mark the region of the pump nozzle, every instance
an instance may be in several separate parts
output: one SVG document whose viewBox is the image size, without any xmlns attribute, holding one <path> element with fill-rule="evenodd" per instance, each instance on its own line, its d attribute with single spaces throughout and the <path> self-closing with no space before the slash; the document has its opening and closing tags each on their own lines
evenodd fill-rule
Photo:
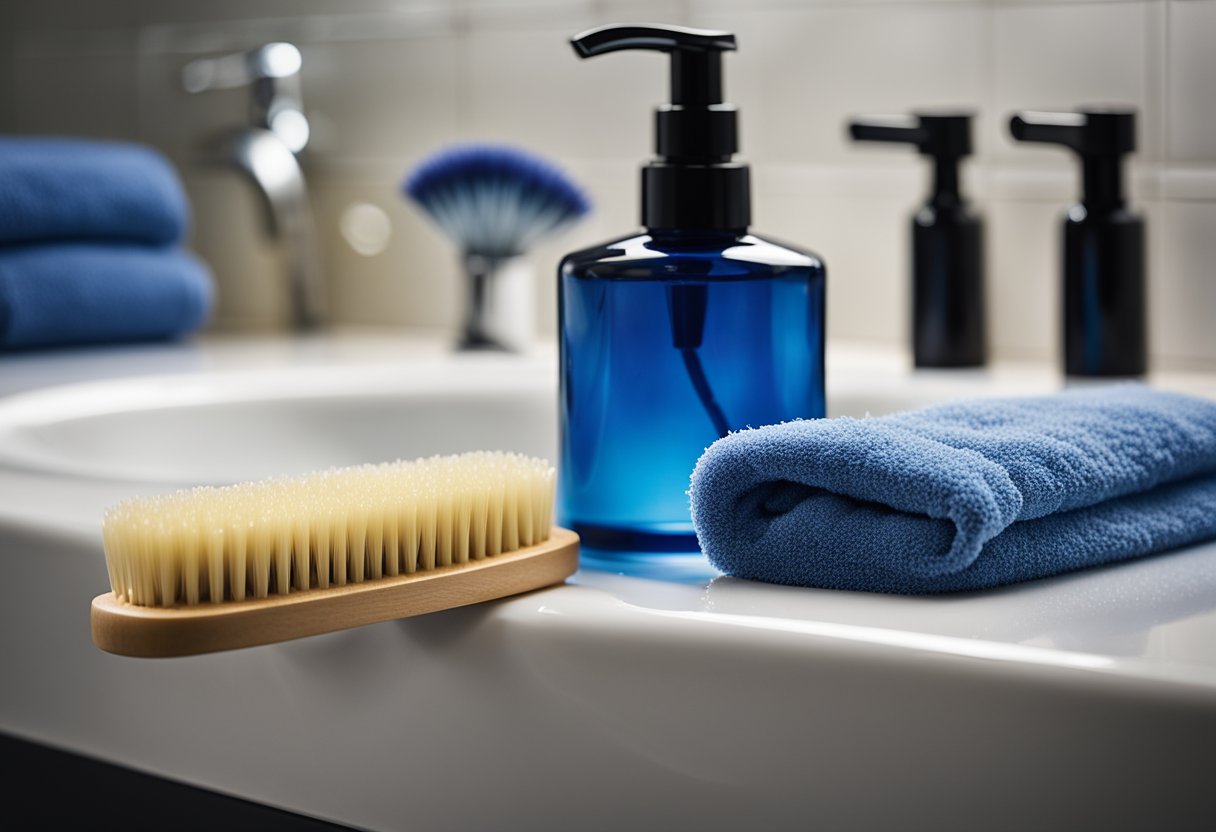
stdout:
<svg viewBox="0 0 1216 832">
<path fill-rule="evenodd" d="M 1016 140 L 1032 142 L 1055 143 L 1066 146 L 1080 154 L 1091 155 L 1122 155 L 1135 151 L 1135 110 L 1126 109 L 1095 109 L 1078 112 L 1051 112 L 1023 111 L 1012 116 L 1010 124 L 1011 133 Z"/>
<path fill-rule="evenodd" d="M 849 122 L 850 137 L 857 141 L 900 143 L 913 144 L 922 155 L 931 157 L 935 164 L 932 202 L 959 199 L 958 182 L 958 170 L 959 160 L 971 154 L 971 128 L 972 114 L 964 112 L 917 113 L 910 115 L 858 116 Z"/>
<path fill-rule="evenodd" d="M 745 230 L 750 221 L 750 186 L 747 166 L 731 160 L 739 145 L 736 107 L 723 101 L 722 52 L 736 50 L 735 36 L 728 32 L 669 25 L 606 25 L 578 34 L 570 40 L 580 59 L 623 50 L 663 51 L 671 56 L 671 102 L 656 109 L 656 159 L 643 169 L 642 222 L 649 229 Z"/>
<path fill-rule="evenodd" d="M 853 119 L 849 126 L 851 138 L 860 141 L 894 142 L 914 144 L 921 154 L 941 158 L 959 158 L 971 155 L 971 126 L 972 114 L 964 112 L 950 113 L 916 113 L 912 115 L 862 116 Z"/>
<path fill-rule="evenodd" d="M 1010 122 L 1011 135 L 1017 141 L 1058 144 L 1073 150 L 1081 157 L 1083 173 L 1083 203 L 1088 206 L 1122 205 L 1123 201 L 1121 165 L 1123 156 L 1135 150 L 1135 111 L 1128 109 L 1093 109 L 1077 112 L 1051 112 L 1023 111 L 1012 116 Z"/>
<path fill-rule="evenodd" d="M 735 107 L 723 103 L 721 53 L 737 49 L 734 35 L 726 32 L 665 25 L 609 25 L 590 30 L 574 37 L 572 43 L 576 53 L 583 58 L 624 50 L 648 50 L 668 53 L 671 57 L 670 87 L 671 103 L 658 109 L 656 116 L 656 152 L 667 161 L 706 164 L 728 161 L 738 149 L 738 142 Z"/>
<path fill-rule="evenodd" d="M 667 52 L 672 55 L 671 100 L 673 104 L 708 105 L 722 103 L 721 51 L 736 50 L 734 34 L 713 30 L 703 30 L 671 25 L 608 25 L 589 30 L 572 38 L 572 44 L 579 57 L 585 58 L 620 50 L 647 50 Z"/>
<path fill-rule="evenodd" d="M 588 30 L 572 38 L 572 44 L 581 57 L 589 57 L 607 52 L 628 49 L 647 49 L 661 51 L 670 51 L 678 49 L 718 51 L 735 50 L 737 45 L 733 34 L 717 30 L 706 30 L 666 24 L 610 24 Z"/>
</svg>

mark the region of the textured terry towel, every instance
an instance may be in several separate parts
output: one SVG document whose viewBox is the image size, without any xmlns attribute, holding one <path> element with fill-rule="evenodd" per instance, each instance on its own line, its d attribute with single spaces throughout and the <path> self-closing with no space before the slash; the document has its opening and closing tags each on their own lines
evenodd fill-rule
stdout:
<svg viewBox="0 0 1216 832">
<path fill-rule="evenodd" d="M 120 240 L 160 245 L 182 240 L 188 224 L 188 204 L 174 169 L 164 158 L 149 148 L 132 144 L 57 138 L 26 138 L 0 137 L 0 243 L 20 243 L 53 240 Z"/>
<path fill-rule="evenodd" d="M 1138 384 L 1064 392 L 1049 397 L 958 402 L 876 418 L 802 421 L 737 432 L 714 443 L 696 464 L 691 487 L 693 519 L 703 550 L 713 564 L 729 575 L 785 584 L 884 592 L 923 593 L 985 588 L 1142 556 L 1216 536 L 1216 402 L 1151 390 Z"/>
<path fill-rule="evenodd" d="M 178 249 L 77 243 L 0 249 L 0 349 L 153 339 L 182 334 L 200 327 L 209 312 L 213 297 L 209 271 L 196 259 Z"/>
</svg>

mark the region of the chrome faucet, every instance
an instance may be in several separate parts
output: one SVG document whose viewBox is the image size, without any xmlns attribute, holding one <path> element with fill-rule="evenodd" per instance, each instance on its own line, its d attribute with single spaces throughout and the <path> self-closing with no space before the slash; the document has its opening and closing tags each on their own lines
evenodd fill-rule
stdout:
<svg viewBox="0 0 1216 832">
<path fill-rule="evenodd" d="M 224 137 L 224 156 L 255 185 L 266 208 L 270 234 L 285 243 L 294 323 L 298 329 L 313 329 L 325 318 L 325 291 L 317 248 L 315 228 L 304 177 L 298 156 L 307 146 L 310 134 L 309 123 L 303 111 L 299 72 L 303 61 L 299 51 L 293 44 L 276 42 L 244 52 L 192 61 L 182 69 L 182 85 L 186 92 L 193 93 L 248 86 L 252 88 L 251 125 Z"/>
</svg>

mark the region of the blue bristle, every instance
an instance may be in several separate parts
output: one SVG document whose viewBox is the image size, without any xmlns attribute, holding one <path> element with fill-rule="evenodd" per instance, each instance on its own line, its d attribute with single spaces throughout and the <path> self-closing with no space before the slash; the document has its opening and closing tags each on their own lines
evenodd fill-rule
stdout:
<svg viewBox="0 0 1216 832">
<path fill-rule="evenodd" d="M 523 254 L 538 240 L 571 224 L 589 211 L 589 203 L 579 188 L 558 169 L 543 159 L 513 148 L 489 145 L 467 145 L 446 149 L 422 161 L 407 178 L 402 190 L 423 208 L 441 228 L 466 253 L 498 258 Z"/>
</svg>

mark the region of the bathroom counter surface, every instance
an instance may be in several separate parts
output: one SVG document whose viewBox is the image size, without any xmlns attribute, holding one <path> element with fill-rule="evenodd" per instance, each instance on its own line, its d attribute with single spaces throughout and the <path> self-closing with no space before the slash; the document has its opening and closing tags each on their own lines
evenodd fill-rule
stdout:
<svg viewBox="0 0 1216 832">
<path fill-rule="evenodd" d="M 1056 820 L 1090 816 L 1042 771 L 1099 765 L 1135 747 L 1141 759 L 1117 776 L 1082 775 L 1075 788 L 1117 788 L 1154 759 L 1171 761 L 1164 793 L 1189 812 L 1200 810 L 1185 763 L 1216 735 L 1216 542 L 1134 562 L 991 591 L 935 597 L 899 597 L 770 586 L 719 576 L 700 558 L 673 558 L 626 570 L 583 569 L 565 585 L 478 607 L 233 653 L 162 661 L 123 659 L 98 652 L 88 641 L 88 602 L 107 587 L 97 527 L 102 508 L 132 492 L 132 484 L 0 465 L 0 552 L 21 596 L 0 621 L 6 682 L 0 686 L 0 730 L 265 802 L 368 828 L 396 828 L 403 816 L 379 767 L 395 767 L 423 788 L 442 789 L 438 771 L 458 771 L 474 758 L 496 773 L 478 805 L 419 805 L 417 817 L 448 820 L 435 828 L 476 828 L 508 811 L 536 777 L 559 777 L 573 765 L 587 784 L 612 775 L 617 791 L 645 793 L 652 782 L 667 795 L 653 805 L 605 808 L 601 828 L 680 820 L 687 800 L 714 806 L 708 828 L 739 828 L 752 799 L 792 788 L 810 768 L 823 786 L 807 792 L 829 819 L 859 812 L 877 825 L 898 816 L 858 806 L 858 772 L 899 779 L 912 807 L 943 785 L 931 771 L 916 771 L 908 749 L 940 741 L 950 748 L 951 770 L 963 785 L 999 743 L 1012 772 L 1053 742 L 1057 759 L 1029 779 L 1058 797 Z M 113 378 L 276 370 L 305 373 L 337 367 L 409 370 L 404 356 L 443 356 L 435 338 L 352 333 L 313 340 L 213 338 L 192 344 L 8 357 L 0 361 L 0 399 L 47 387 Z M 952 396 L 970 385 L 981 394 L 1047 392 L 1061 383 L 1042 365 L 1004 365 L 980 372 L 912 374 L 899 356 L 866 347 L 832 345 L 828 381 L 829 413 L 878 412 Z M 591 793 L 577 788 L 528 818 L 559 828 L 585 816 Z M 1216 374 L 1171 373 L 1154 376 L 1155 384 L 1216 398 Z M 317 742 L 329 749 L 329 772 L 357 772 L 335 791 L 318 788 Z M 523 360 L 536 379 L 555 379 L 555 356 L 544 349 Z M 950 787 L 959 802 L 939 828 L 987 805 Z M 832 773 L 830 756 L 851 754 L 863 736 L 874 748 Z M 1136 797 L 1108 805 L 1112 818 L 1136 819 Z M 720 754 L 736 747 L 754 769 L 745 774 Z M 1015 807 L 1008 828 L 1042 819 Z M 828 755 L 819 763 L 804 756 L 812 744 Z M 467 730 L 450 733 L 451 720 L 464 720 Z M 44 633 L 36 645 L 22 633 Z"/>
</svg>

